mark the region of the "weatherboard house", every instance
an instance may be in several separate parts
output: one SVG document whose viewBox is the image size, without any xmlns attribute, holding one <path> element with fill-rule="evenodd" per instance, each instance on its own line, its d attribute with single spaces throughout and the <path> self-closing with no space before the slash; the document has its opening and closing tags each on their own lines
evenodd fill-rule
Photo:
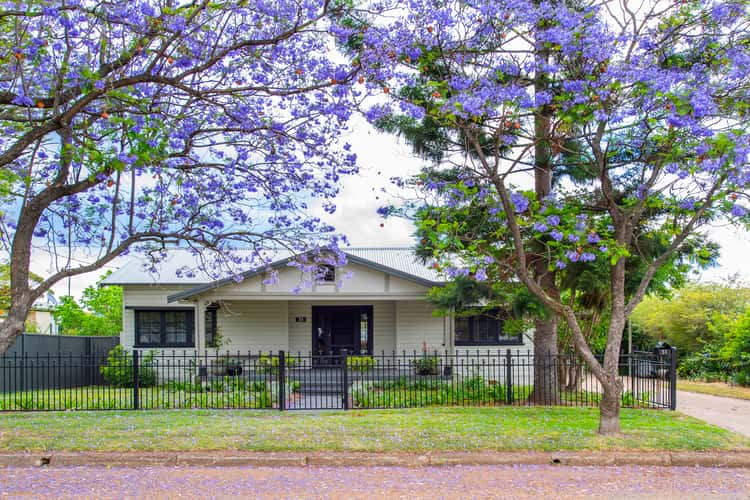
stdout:
<svg viewBox="0 0 750 500">
<path fill-rule="evenodd" d="M 106 278 L 102 284 L 122 286 L 124 310 L 121 343 L 126 349 L 202 352 L 215 346 L 219 336 L 224 348 L 236 352 L 282 351 L 315 355 L 346 354 L 363 355 L 397 352 L 418 352 L 425 348 L 458 354 L 480 350 L 527 350 L 532 346 L 527 335 L 509 336 L 503 333 L 502 322 L 496 315 L 478 314 L 474 316 L 458 317 L 435 315 L 426 294 L 431 287 L 445 285 L 437 272 L 420 261 L 409 248 L 351 248 L 345 250 L 347 264 L 336 268 L 332 267 L 309 287 L 296 290 L 303 277 L 301 269 L 289 266 L 289 259 L 280 259 L 264 269 L 246 272 L 242 281 L 230 279 L 213 281 L 197 274 L 189 276 L 177 271 L 192 262 L 193 257 L 186 251 L 175 251 L 163 262 L 156 273 L 150 273 L 135 259 Z M 269 268 L 275 270 L 276 278 L 270 283 L 268 279 Z"/>
</svg>

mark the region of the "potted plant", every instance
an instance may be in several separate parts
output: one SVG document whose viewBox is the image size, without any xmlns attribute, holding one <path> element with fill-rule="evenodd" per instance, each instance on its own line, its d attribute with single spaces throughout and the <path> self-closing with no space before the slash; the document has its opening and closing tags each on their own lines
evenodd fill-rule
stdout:
<svg viewBox="0 0 750 500">
<path fill-rule="evenodd" d="M 420 357 L 412 360 L 412 364 L 417 375 L 435 375 L 439 374 L 440 360 L 435 349 L 431 355 L 425 342 L 423 340 L 422 347 L 422 353 Z"/>
</svg>

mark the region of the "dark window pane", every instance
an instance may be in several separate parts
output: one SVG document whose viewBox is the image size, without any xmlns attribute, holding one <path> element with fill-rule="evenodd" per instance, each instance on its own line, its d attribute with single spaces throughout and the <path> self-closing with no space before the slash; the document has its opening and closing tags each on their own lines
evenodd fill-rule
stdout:
<svg viewBox="0 0 750 500">
<path fill-rule="evenodd" d="M 214 347 L 215 335 L 217 323 L 217 311 L 216 307 L 209 307 L 205 312 L 205 327 L 206 347 Z"/>
<path fill-rule="evenodd" d="M 336 281 L 335 271 L 335 267 L 331 265 L 322 265 L 320 269 L 319 277 L 319 281 L 328 283 L 332 283 Z"/>
<path fill-rule="evenodd" d="M 161 342 L 161 313 L 158 311 L 139 311 L 136 316 L 137 318 L 136 330 L 138 335 L 137 342 L 138 344 L 147 345 L 159 345 Z"/>
<path fill-rule="evenodd" d="M 473 340 L 477 343 L 484 344 L 494 343 L 500 340 L 502 329 L 502 322 L 496 318 L 484 315 L 472 318 L 474 322 L 474 336 Z"/>
<path fill-rule="evenodd" d="M 471 310 L 463 310 L 463 316 L 455 319 L 455 345 L 485 345 L 518 344 L 522 342 L 519 335 L 509 336 L 503 333 L 504 322 L 503 318 L 507 317 L 502 310 L 481 311 L 477 309 L 470 313 Z"/>
<path fill-rule="evenodd" d="M 469 326 L 469 318 L 464 317 L 460 317 L 455 319 L 455 339 L 456 343 L 469 343 L 471 342 Z"/>
<path fill-rule="evenodd" d="M 189 341 L 189 336 L 190 326 L 188 322 L 188 313 L 185 311 L 170 311 L 164 313 L 165 321 L 165 344 L 170 345 L 187 344 Z"/>
</svg>

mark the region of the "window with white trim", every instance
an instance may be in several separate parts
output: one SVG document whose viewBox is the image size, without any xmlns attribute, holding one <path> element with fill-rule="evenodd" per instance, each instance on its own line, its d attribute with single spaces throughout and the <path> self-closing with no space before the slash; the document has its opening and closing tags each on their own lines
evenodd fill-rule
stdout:
<svg viewBox="0 0 750 500">
<path fill-rule="evenodd" d="M 134 310 L 135 318 L 135 347 L 194 347 L 194 311 L 185 309 L 138 309 Z"/>
</svg>

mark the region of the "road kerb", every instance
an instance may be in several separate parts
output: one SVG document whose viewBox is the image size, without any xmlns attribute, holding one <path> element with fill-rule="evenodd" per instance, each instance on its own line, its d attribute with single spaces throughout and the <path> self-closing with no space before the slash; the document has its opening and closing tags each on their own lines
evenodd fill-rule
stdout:
<svg viewBox="0 0 750 500">
<path fill-rule="evenodd" d="M 566 466 L 618 466 L 627 465 L 650 466 L 690 466 L 750 468 L 750 451 L 726 452 L 616 452 L 536 452 L 532 451 L 506 452 L 440 452 L 418 453 L 322 452 L 278 452 L 202 451 L 198 452 L 56 452 L 0 453 L 0 467 L 70 467 L 79 466 L 102 467 L 143 467 L 166 466 L 217 467 L 235 467 L 240 466 L 273 467 L 335 466 L 342 467 L 392 466 L 409 467 L 436 466 L 542 464 Z"/>
</svg>

